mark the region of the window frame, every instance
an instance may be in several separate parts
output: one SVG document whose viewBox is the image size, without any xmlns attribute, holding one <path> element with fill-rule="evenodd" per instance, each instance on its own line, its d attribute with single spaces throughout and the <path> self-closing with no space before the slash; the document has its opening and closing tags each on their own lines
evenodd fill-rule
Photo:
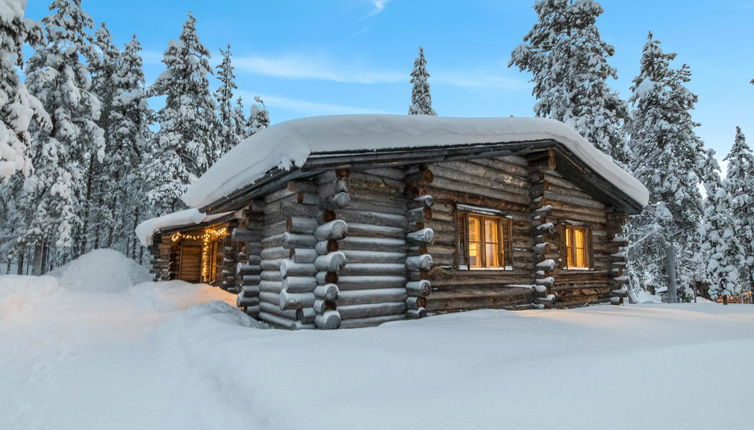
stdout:
<svg viewBox="0 0 754 430">
<path fill-rule="evenodd" d="M 463 247 L 462 252 L 464 265 L 458 268 L 472 271 L 512 271 L 512 241 L 511 237 L 512 225 L 511 218 L 501 215 L 464 210 L 459 212 L 460 218 L 459 229 L 462 229 L 463 239 L 459 244 Z M 498 266 L 487 266 L 487 258 L 485 234 L 485 220 L 491 220 L 495 222 L 497 226 L 497 230 L 498 240 L 497 244 Z M 470 261 L 469 249 L 470 243 L 470 223 L 469 221 L 471 217 L 479 219 L 479 241 L 473 241 L 479 244 L 479 257 L 481 261 L 481 267 L 472 267 Z M 491 209 L 490 212 L 497 211 Z"/>
<path fill-rule="evenodd" d="M 589 226 L 572 224 L 564 224 L 562 232 L 562 248 L 564 252 L 563 265 L 563 269 L 568 270 L 581 271 L 593 269 L 593 257 L 592 230 Z M 575 231 L 583 231 L 584 245 L 583 249 L 584 255 L 584 266 L 569 265 L 572 261 L 576 265 L 577 256 L 576 251 L 581 248 L 576 247 L 576 240 Z M 571 247 L 568 246 L 569 233 L 571 240 Z"/>
</svg>

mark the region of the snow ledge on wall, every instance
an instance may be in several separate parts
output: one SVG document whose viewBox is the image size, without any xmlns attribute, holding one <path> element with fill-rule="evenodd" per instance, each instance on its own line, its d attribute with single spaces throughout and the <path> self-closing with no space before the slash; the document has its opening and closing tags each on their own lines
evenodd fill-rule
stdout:
<svg viewBox="0 0 754 430">
<path fill-rule="evenodd" d="M 135 232 L 140 241 L 143 246 L 147 246 L 151 245 L 154 234 L 163 229 L 173 227 L 193 225 L 211 221 L 223 217 L 231 212 L 227 212 L 211 215 L 207 215 L 194 208 L 184 210 L 149 219 L 142 222 L 135 228 Z"/>
<path fill-rule="evenodd" d="M 507 143 L 546 140 L 553 140 L 561 143 L 591 168 L 642 206 L 648 203 L 648 191 L 640 182 L 620 167 L 608 156 L 597 149 L 571 127 L 559 121 L 542 118 L 455 118 L 419 115 L 345 115 L 305 118 L 288 121 L 260 131 L 240 143 L 214 164 L 205 174 L 189 187 L 182 199 L 188 206 L 199 208 L 210 204 L 254 182 L 275 167 L 285 170 L 303 166 L 311 153 L 350 151 L 365 151 L 488 143 Z"/>
</svg>

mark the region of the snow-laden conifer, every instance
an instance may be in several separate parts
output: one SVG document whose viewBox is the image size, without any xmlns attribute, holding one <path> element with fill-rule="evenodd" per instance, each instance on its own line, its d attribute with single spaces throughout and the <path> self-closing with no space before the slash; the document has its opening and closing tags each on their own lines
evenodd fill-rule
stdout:
<svg viewBox="0 0 754 430">
<path fill-rule="evenodd" d="M 735 295 L 742 292 L 744 285 L 741 278 L 739 267 L 743 268 L 742 262 L 746 260 L 744 248 L 745 244 L 737 231 L 731 211 L 731 197 L 726 186 L 720 177 L 720 169 L 714 151 L 710 149 L 707 153 L 701 171 L 702 179 L 707 195 L 704 205 L 704 213 L 701 225 L 700 235 L 702 239 L 700 263 L 704 266 L 706 280 L 709 284 L 709 296 L 714 299 L 723 295 Z"/>
<path fill-rule="evenodd" d="M 260 96 L 254 96 L 255 103 L 252 104 L 250 114 L 247 120 L 246 137 L 253 135 L 262 128 L 267 128 L 270 123 L 269 113 L 263 100 Z"/>
<path fill-rule="evenodd" d="M 591 0 L 538 0 L 534 7 L 539 20 L 524 38 L 524 42 L 513 51 L 509 65 L 531 73 L 534 85 L 533 94 L 537 100 L 534 109 L 536 116 L 556 119 L 570 124 L 596 147 L 623 164 L 628 160 L 624 127 L 628 114 L 627 106 L 616 91 L 609 88 L 607 79 L 617 79 L 616 69 L 609 65 L 607 60 L 614 54 L 614 47 L 603 41 L 596 25 L 596 19 L 604 12 L 598 2 Z"/>
<path fill-rule="evenodd" d="M 423 47 L 419 47 L 419 55 L 414 62 L 414 67 L 411 73 L 411 78 L 409 82 L 412 84 L 411 103 L 408 112 L 409 115 L 438 115 L 432 107 L 432 101 L 430 91 L 430 86 L 428 82 L 429 74 L 426 68 L 427 61 L 424 56 Z"/>
<path fill-rule="evenodd" d="M 39 271 L 42 245 L 46 242 L 57 248 L 57 260 L 66 259 L 74 255 L 76 231 L 81 225 L 81 203 L 85 189 L 86 167 L 91 157 L 102 158 L 104 150 L 103 131 L 96 122 L 100 112 L 100 102 L 90 90 L 91 83 L 87 68 L 82 61 L 92 56 L 90 38 L 86 31 L 92 28 L 92 19 L 81 9 L 80 0 L 54 0 L 50 6 L 51 14 L 42 19 L 45 29 L 45 42 L 32 55 L 26 68 L 27 86 L 30 92 L 37 97 L 51 117 L 52 128 L 35 128 L 32 138 L 32 153 L 36 168 L 24 183 L 21 207 L 25 208 L 25 232 L 19 239 L 36 247 L 35 272 Z"/>
<path fill-rule="evenodd" d="M 222 61 L 218 64 L 216 76 L 220 83 L 215 93 L 218 109 L 218 118 L 220 125 L 219 139 L 216 157 L 219 158 L 237 144 L 244 137 L 243 128 L 238 126 L 245 122 L 242 104 L 239 110 L 240 98 L 235 106 L 233 101 L 234 95 L 234 91 L 238 89 L 235 80 L 234 69 L 232 65 L 230 44 L 225 50 L 220 50 Z"/>
<path fill-rule="evenodd" d="M 29 131 L 30 122 L 35 118 L 40 121 L 43 128 L 49 127 L 49 118 L 39 101 L 29 93 L 25 85 L 17 73 L 23 65 L 23 55 L 22 48 L 25 43 L 38 41 L 42 34 L 37 24 L 23 17 L 27 0 L 4 0 L 0 8 L 0 181 L 5 180 L 19 170 L 25 175 L 30 173 L 32 166 L 30 154 L 31 137 Z"/>
<path fill-rule="evenodd" d="M 215 101 L 210 91 L 208 77 L 212 73 L 209 61 L 210 53 L 200 41 L 196 31 L 196 19 L 189 13 L 178 41 L 170 41 L 164 52 L 163 59 L 166 69 L 157 79 L 150 89 L 151 96 L 165 96 L 165 105 L 156 113 L 160 128 L 156 135 L 158 152 L 154 154 L 151 176 L 153 181 L 151 195 L 162 208 L 160 214 L 182 208 L 182 204 L 179 199 L 188 185 L 204 172 L 216 160 L 218 152 L 216 146 L 218 125 L 215 113 Z"/>
<path fill-rule="evenodd" d="M 754 290 L 754 154 L 749 146 L 741 129 L 737 127 L 733 146 L 725 159 L 728 163 L 725 185 L 731 200 L 731 208 L 737 239 L 742 242 L 746 256 L 745 260 L 741 264 L 744 269 L 741 274 L 748 283 L 749 291 Z"/>
<path fill-rule="evenodd" d="M 702 144 L 694 130 L 697 125 L 690 115 L 698 99 L 685 85 L 691 80 L 691 74 L 686 64 L 675 70 L 670 64 L 677 54 L 663 52 L 659 43 L 650 35 L 642 53 L 640 73 L 633 81 L 631 102 L 633 107 L 630 143 L 632 156 L 630 167 L 634 174 L 650 191 L 649 205 L 637 216 L 631 218 L 628 229 L 630 236 L 629 258 L 631 262 L 633 279 L 640 279 L 642 284 L 661 288 L 667 286 L 669 301 L 677 302 L 679 286 L 685 288 L 680 292 L 686 296 L 686 288 L 692 281 L 694 264 L 686 264 L 698 254 L 699 242 L 699 222 L 702 215 L 699 170 L 703 157 Z"/>
</svg>

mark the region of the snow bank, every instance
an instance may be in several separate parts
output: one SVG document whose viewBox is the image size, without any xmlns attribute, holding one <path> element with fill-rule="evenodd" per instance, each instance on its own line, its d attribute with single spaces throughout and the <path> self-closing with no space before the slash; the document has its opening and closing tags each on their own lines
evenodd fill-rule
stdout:
<svg viewBox="0 0 754 430">
<path fill-rule="evenodd" d="M 124 291 L 134 284 L 151 280 L 151 277 L 147 269 L 139 265 L 119 252 L 111 249 L 97 249 L 86 254 L 53 271 L 51 275 L 59 279 L 60 285 L 69 290 L 78 291 L 106 291 L 113 292 Z"/>
<path fill-rule="evenodd" d="M 639 181 L 616 165 L 610 157 L 598 150 L 572 128 L 561 122 L 542 118 L 453 118 L 418 115 L 348 115 L 306 118 L 288 121 L 260 131 L 236 146 L 217 162 L 189 188 L 182 198 L 190 207 L 202 207 L 256 181 L 272 168 L 290 169 L 303 166 L 310 154 L 314 153 L 362 150 L 367 151 L 388 149 L 492 143 L 522 142 L 551 139 L 561 143 L 600 175 L 642 205 L 648 203 L 648 191 Z"/>
<path fill-rule="evenodd" d="M 165 312 L 186 310 L 194 305 L 213 301 L 224 302 L 235 307 L 237 295 L 229 293 L 219 288 L 210 286 L 206 284 L 193 284 L 178 280 L 158 282 L 145 282 L 134 285 L 128 292 L 142 311 Z"/>
<path fill-rule="evenodd" d="M 136 227 L 135 232 L 140 241 L 143 246 L 147 246 L 151 245 L 153 235 L 160 230 L 166 228 L 205 223 L 220 218 L 229 214 L 230 212 L 208 215 L 201 212 L 194 208 L 184 210 L 149 219 L 142 222 Z"/>
<path fill-rule="evenodd" d="M 41 301 L 45 298 L 58 293 L 59 291 L 57 278 L 49 276 L 33 276 L 5 275 L 0 277 L 0 321 L 10 318 L 19 313 L 33 308 Z"/>
</svg>

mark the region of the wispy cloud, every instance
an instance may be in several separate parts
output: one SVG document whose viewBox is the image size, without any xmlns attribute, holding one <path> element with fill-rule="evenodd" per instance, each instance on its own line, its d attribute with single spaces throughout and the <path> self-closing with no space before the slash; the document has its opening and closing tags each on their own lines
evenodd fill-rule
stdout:
<svg viewBox="0 0 754 430">
<path fill-rule="evenodd" d="M 141 51 L 141 57 L 145 65 L 146 64 L 160 64 L 163 57 L 163 52 L 154 50 L 145 49 Z"/>
<path fill-rule="evenodd" d="M 387 4 L 390 0 L 370 0 L 371 4 L 372 4 L 373 8 L 369 15 L 371 16 L 376 15 L 382 12 L 385 8 Z"/>
<path fill-rule="evenodd" d="M 380 71 L 364 66 L 357 66 L 342 64 L 326 57 L 313 57 L 297 55 L 285 55 L 276 57 L 251 56 L 234 58 L 233 62 L 237 70 L 273 77 L 289 79 L 305 79 L 331 81 L 345 83 L 357 83 L 366 84 L 398 82 L 406 79 L 406 74 L 388 71 Z"/>
<path fill-rule="evenodd" d="M 405 71 L 389 70 L 383 70 L 353 61 L 338 61 L 326 56 L 313 56 L 294 54 L 288 54 L 283 56 L 273 57 L 258 56 L 236 57 L 233 61 L 238 71 L 284 79 L 329 81 L 344 83 L 371 84 L 409 82 L 409 67 Z M 509 77 L 497 72 L 497 69 L 470 69 L 462 71 L 431 71 L 430 84 L 440 84 L 471 88 L 490 88 L 511 90 L 515 91 L 528 88 L 527 82 L 519 78 Z"/>
<path fill-rule="evenodd" d="M 376 109 L 337 104 L 323 103 L 266 94 L 261 96 L 268 107 L 272 110 L 277 108 L 289 110 L 304 115 L 327 115 L 350 114 L 377 114 L 394 113 Z M 242 90 L 238 92 L 245 100 L 253 100 L 254 94 L 248 91 Z"/>
</svg>

